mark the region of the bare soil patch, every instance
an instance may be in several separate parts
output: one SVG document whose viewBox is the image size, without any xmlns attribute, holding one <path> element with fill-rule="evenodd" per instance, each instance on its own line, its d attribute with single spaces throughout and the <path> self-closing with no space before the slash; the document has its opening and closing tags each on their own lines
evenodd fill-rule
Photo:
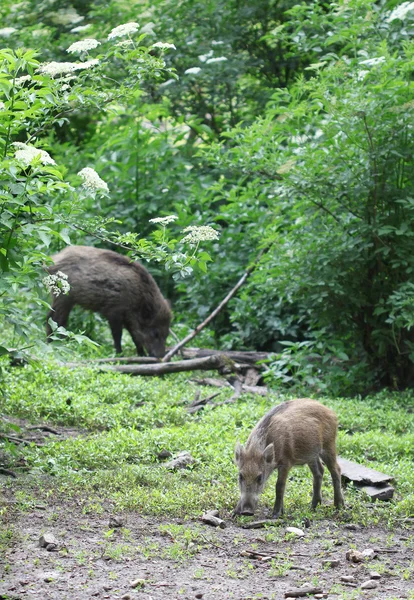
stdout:
<svg viewBox="0 0 414 600">
<path fill-rule="evenodd" d="M 223 513 L 227 525 L 225 529 L 215 529 L 196 520 L 162 519 L 135 513 L 116 515 L 121 523 L 109 519 L 113 516 L 109 505 L 102 514 L 85 513 L 81 504 L 61 502 L 55 498 L 46 506 L 39 505 L 27 512 L 8 516 L 15 531 L 14 538 L 1 559 L 0 599 L 23 600 L 29 598 L 57 600 L 114 599 L 160 600 L 166 598 L 176 599 L 235 600 L 284 598 L 288 590 L 308 583 L 321 588 L 327 598 L 364 598 L 389 599 L 410 597 L 414 540 L 412 534 L 403 528 L 390 532 L 378 527 L 364 528 L 358 525 L 344 525 L 333 521 L 311 522 L 303 537 L 286 534 L 287 521 L 267 529 L 244 529 Z M 345 558 L 349 548 L 374 550 L 374 556 L 361 563 L 352 563 Z M 57 549 L 50 551 L 39 546 L 39 539 L 45 532 L 54 534 L 59 544 Z M 188 533 L 187 541 L 174 537 L 173 529 L 178 525 Z M 361 590 L 360 585 L 367 581 L 373 581 L 371 589 Z M 346 582 L 340 579 L 345 576 L 353 578 Z M 250 558 L 256 553 L 259 558 Z"/>
</svg>

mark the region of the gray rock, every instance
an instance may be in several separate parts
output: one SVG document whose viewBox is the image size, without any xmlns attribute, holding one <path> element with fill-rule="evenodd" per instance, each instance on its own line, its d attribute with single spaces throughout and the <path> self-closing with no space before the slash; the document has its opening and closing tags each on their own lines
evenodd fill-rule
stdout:
<svg viewBox="0 0 414 600">
<path fill-rule="evenodd" d="M 163 465 L 168 469 L 175 470 L 184 468 L 189 465 L 194 463 L 196 461 L 188 451 L 182 451 L 171 460 Z"/>
<path fill-rule="evenodd" d="M 362 551 L 362 554 L 364 558 L 370 560 L 375 557 L 375 551 L 372 549 L 366 549 Z"/>
<path fill-rule="evenodd" d="M 368 580 L 364 582 L 360 585 L 361 589 L 374 589 L 378 587 L 378 583 L 372 580 Z"/>
<path fill-rule="evenodd" d="M 364 560 L 364 555 L 360 552 L 356 550 L 348 550 L 346 553 L 346 559 L 351 562 L 356 563 L 363 562 Z"/>
<path fill-rule="evenodd" d="M 305 532 L 302 530 L 298 528 L 294 527 L 287 527 L 286 529 L 286 533 L 291 533 L 297 536 L 297 537 L 301 537 L 305 536 Z"/>
<path fill-rule="evenodd" d="M 124 520 L 122 517 L 116 516 L 110 516 L 109 521 L 109 526 L 111 529 L 123 527 L 124 525 Z"/>
<path fill-rule="evenodd" d="M 327 559 L 322 561 L 322 565 L 325 567 L 329 567 L 333 568 L 339 566 L 340 564 L 340 560 L 336 559 Z"/>
<path fill-rule="evenodd" d="M 340 577 L 340 580 L 346 583 L 355 583 L 356 581 L 355 577 L 351 575 L 348 576 L 346 575 Z"/>
<path fill-rule="evenodd" d="M 370 579 L 374 580 L 378 580 L 381 579 L 381 574 L 377 572 L 373 571 L 372 571 L 369 573 Z"/>
<path fill-rule="evenodd" d="M 39 546 L 43 548 L 47 548 L 47 546 L 52 545 L 53 545 L 55 549 L 58 545 L 58 542 L 54 535 L 50 533 L 44 533 L 39 539 Z"/>
</svg>

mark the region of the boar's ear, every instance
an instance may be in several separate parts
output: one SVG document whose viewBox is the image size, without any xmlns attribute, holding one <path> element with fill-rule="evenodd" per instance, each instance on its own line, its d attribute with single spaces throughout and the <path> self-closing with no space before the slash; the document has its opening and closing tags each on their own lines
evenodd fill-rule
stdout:
<svg viewBox="0 0 414 600">
<path fill-rule="evenodd" d="M 274 462 L 275 457 L 274 456 L 274 448 L 273 444 L 269 444 L 265 449 L 263 453 L 263 457 L 264 457 L 266 463 L 270 464 Z"/>
<path fill-rule="evenodd" d="M 244 447 L 238 442 L 237 442 L 234 455 L 235 463 L 238 464 L 240 463 L 244 455 Z"/>
</svg>

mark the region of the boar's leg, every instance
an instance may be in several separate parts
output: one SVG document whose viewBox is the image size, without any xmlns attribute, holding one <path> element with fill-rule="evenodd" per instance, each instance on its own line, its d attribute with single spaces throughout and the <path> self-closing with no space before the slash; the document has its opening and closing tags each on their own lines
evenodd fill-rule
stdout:
<svg viewBox="0 0 414 600">
<path fill-rule="evenodd" d="M 278 467 L 278 474 L 276 486 L 276 497 L 272 515 L 272 518 L 278 518 L 283 514 L 284 510 L 283 502 L 287 478 L 290 468 L 291 467 L 286 465 L 282 465 Z"/>
<path fill-rule="evenodd" d="M 311 505 L 314 510 L 317 506 L 317 505 L 322 503 L 322 497 L 321 492 L 322 480 L 324 468 L 318 456 L 313 462 L 307 463 L 313 475 L 313 490 L 312 503 Z"/>
<path fill-rule="evenodd" d="M 341 488 L 341 471 L 336 459 L 336 450 L 334 445 L 333 448 L 328 448 L 323 450 L 322 454 L 322 458 L 325 464 L 330 472 L 332 480 L 334 491 L 334 504 L 336 508 L 338 508 L 344 505 L 344 501 Z"/>
<path fill-rule="evenodd" d="M 112 317 L 108 319 L 112 335 L 115 348 L 117 354 L 122 354 L 121 338 L 122 340 L 122 330 L 123 326 L 122 323 L 122 319 Z"/>
<path fill-rule="evenodd" d="M 141 333 L 136 325 L 130 323 L 126 323 L 125 325 L 132 338 L 134 343 L 136 347 L 138 357 L 139 356 L 145 356 L 145 352 L 144 351 L 142 334 Z"/>
<path fill-rule="evenodd" d="M 47 316 L 46 333 L 47 331 L 47 340 L 50 341 L 50 337 L 52 330 L 49 324 L 49 319 L 52 318 L 52 320 L 56 322 L 59 327 L 64 327 L 66 330 L 69 315 L 73 306 L 72 302 L 71 302 L 67 296 L 60 296 L 55 298 L 52 304 L 52 308 L 49 312 Z"/>
</svg>

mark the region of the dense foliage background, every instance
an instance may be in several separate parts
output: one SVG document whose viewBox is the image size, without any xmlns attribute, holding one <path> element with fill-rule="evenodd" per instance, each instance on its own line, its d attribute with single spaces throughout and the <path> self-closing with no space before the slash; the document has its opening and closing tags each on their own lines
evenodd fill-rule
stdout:
<svg viewBox="0 0 414 600">
<path fill-rule="evenodd" d="M 221 347 L 266 349 L 275 353 L 268 375 L 271 383 L 344 393 L 366 392 L 385 385 L 398 390 L 412 385 L 414 376 L 413 185 L 413 48 L 414 2 L 355 0 L 297 2 L 286 0 L 179 2 L 166 0 L 62 2 L 50 0 L 15 3 L 5 0 L 1 5 L 0 54 L 0 318 L 2 353 L 25 348 L 32 354 L 48 352 L 43 331 L 47 294 L 42 283 L 43 265 L 49 255 L 69 243 L 84 243 L 126 250 L 151 261 L 149 267 L 174 307 L 176 332 L 180 334 L 209 314 L 263 248 L 268 248 L 245 287 L 218 318 L 205 341 Z M 219 242 L 203 242 L 196 249 L 181 242 L 183 228 L 208 224 L 221 233 Z M 92 189 L 83 187 L 77 174 L 86 167 L 93 168 L 107 185 Z M 167 227 L 153 225 L 149 219 L 174 214 L 179 218 Z M 83 39 L 98 40 L 89 50 L 67 50 Z M 92 323 L 79 313 L 78 327 L 94 337 Z M 138 24 L 115 38 L 110 31 L 126 23 Z M 17 141 L 49 153 L 27 155 Z M 73 344 L 82 338 L 68 334 Z"/>
</svg>

